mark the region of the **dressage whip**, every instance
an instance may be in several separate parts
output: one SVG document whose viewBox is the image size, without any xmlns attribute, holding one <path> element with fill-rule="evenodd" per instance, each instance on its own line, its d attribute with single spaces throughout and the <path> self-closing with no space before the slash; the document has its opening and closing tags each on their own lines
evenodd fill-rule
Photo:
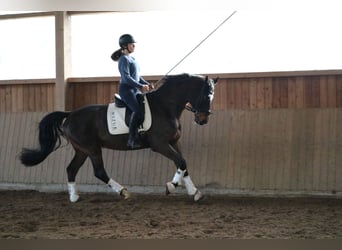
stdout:
<svg viewBox="0 0 342 250">
<path fill-rule="evenodd" d="M 226 18 L 212 31 L 199 43 L 188 53 L 174 66 L 160 79 L 156 82 L 156 85 L 162 80 L 171 72 L 180 64 L 191 54 L 204 42 L 214 33 L 225 23 L 238 11 L 235 11 L 232 13 Z"/>
</svg>

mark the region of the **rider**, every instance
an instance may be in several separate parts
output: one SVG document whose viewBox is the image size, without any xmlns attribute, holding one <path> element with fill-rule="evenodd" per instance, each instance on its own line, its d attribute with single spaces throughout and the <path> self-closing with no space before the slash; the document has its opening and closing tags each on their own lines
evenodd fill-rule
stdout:
<svg viewBox="0 0 342 250">
<path fill-rule="evenodd" d="M 119 94 L 123 100 L 133 112 L 130 120 L 129 129 L 129 138 L 127 144 L 127 146 L 133 149 L 140 147 L 139 143 L 137 142 L 138 132 L 138 126 L 142 123 L 144 119 L 144 115 L 140 108 L 139 103 L 137 99 L 137 94 L 143 93 L 149 91 L 152 85 L 141 77 L 139 73 L 139 66 L 137 62 L 130 54 L 134 52 L 136 42 L 131 34 L 125 34 L 119 37 L 119 41 L 120 49 L 114 52 L 111 57 L 114 61 L 118 61 L 118 68 L 121 76 L 119 90 Z"/>
</svg>

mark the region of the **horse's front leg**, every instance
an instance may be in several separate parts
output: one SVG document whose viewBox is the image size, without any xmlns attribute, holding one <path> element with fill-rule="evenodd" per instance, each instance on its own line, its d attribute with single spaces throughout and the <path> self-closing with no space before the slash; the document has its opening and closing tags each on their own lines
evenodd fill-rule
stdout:
<svg viewBox="0 0 342 250">
<path fill-rule="evenodd" d="M 171 182 L 167 182 L 166 187 L 166 193 L 167 195 L 174 192 L 177 186 L 182 184 L 182 181 L 184 184 L 188 194 L 192 196 L 194 196 L 194 201 L 197 201 L 203 198 L 203 194 L 196 188 L 187 170 L 182 170 L 179 168 L 177 168 L 176 172 Z"/>
<path fill-rule="evenodd" d="M 171 182 L 167 182 L 166 187 L 166 193 L 167 195 L 175 191 L 176 187 L 184 183 L 186 189 L 189 195 L 194 196 L 194 200 L 197 201 L 203 198 L 203 196 L 199 190 L 195 186 L 192 181 L 188 172 L 186 162 L 181 153 L 179 149 L 177 144 L 173 145 L 166 143 L 157 143 L 158 146 L 152 148 L 156 151 L 170 159 L 173 160 L 177 168 L 176 172 Z"/>
</svg>

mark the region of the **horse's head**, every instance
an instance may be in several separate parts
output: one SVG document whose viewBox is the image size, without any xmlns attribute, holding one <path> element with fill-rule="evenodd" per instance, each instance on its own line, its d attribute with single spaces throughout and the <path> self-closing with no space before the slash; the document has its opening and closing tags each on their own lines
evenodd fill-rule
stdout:
<svg viewBox="0 0 342 250">
<path fill-rule="evenodd" d="M 186 109 L 187 109 L 193 112 L 195 116 L 195 122 L 200 125 L 203 125 L 207 123 L 209 119 L 209 115 L 211 114 L 210 106 L 214 96 L 214 85 L 218 82 L 218 78 L 214 79 L 209 79 L 207 75 L 204 80 L 202 77 L 201 80 L 203 81 L 202 86 L 200 92 L 193 103 L 190 102 L 187 106 L 186 104 Z"/>
</svg>

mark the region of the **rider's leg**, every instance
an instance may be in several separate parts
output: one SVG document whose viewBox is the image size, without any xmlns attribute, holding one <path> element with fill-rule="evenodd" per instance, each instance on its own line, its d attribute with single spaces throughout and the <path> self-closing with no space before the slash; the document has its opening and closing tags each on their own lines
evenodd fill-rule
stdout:
<svg viewBox="0 0 342 250">
<path fill-rule="evenodd" d="M 128 147 L 132 148 L 132 149 L 141 147 L 141 145 L 137 142 L 138 136 L 138 129 L 142 119 L 140 113 L 134 112 L 133 112 L 130 120 L 129 129 L 129 136 L 127 144 Z"/>
<path fill-rule="evenodd" d="M 125 96 L 125 101 L 130 109 L 133 111 L 130 121 L 129 128 L 129 138 L 127 144 L 128 147 L 132 148 L 132 149 L 141 147 L 141 145 L 137 142 L 138 136 L 138 129 L 139 127 L 142 123 L 144 119 L 144 114 L 141 108 L 137 99 L 136 93 L 128 92 Z"/>
</svg>

